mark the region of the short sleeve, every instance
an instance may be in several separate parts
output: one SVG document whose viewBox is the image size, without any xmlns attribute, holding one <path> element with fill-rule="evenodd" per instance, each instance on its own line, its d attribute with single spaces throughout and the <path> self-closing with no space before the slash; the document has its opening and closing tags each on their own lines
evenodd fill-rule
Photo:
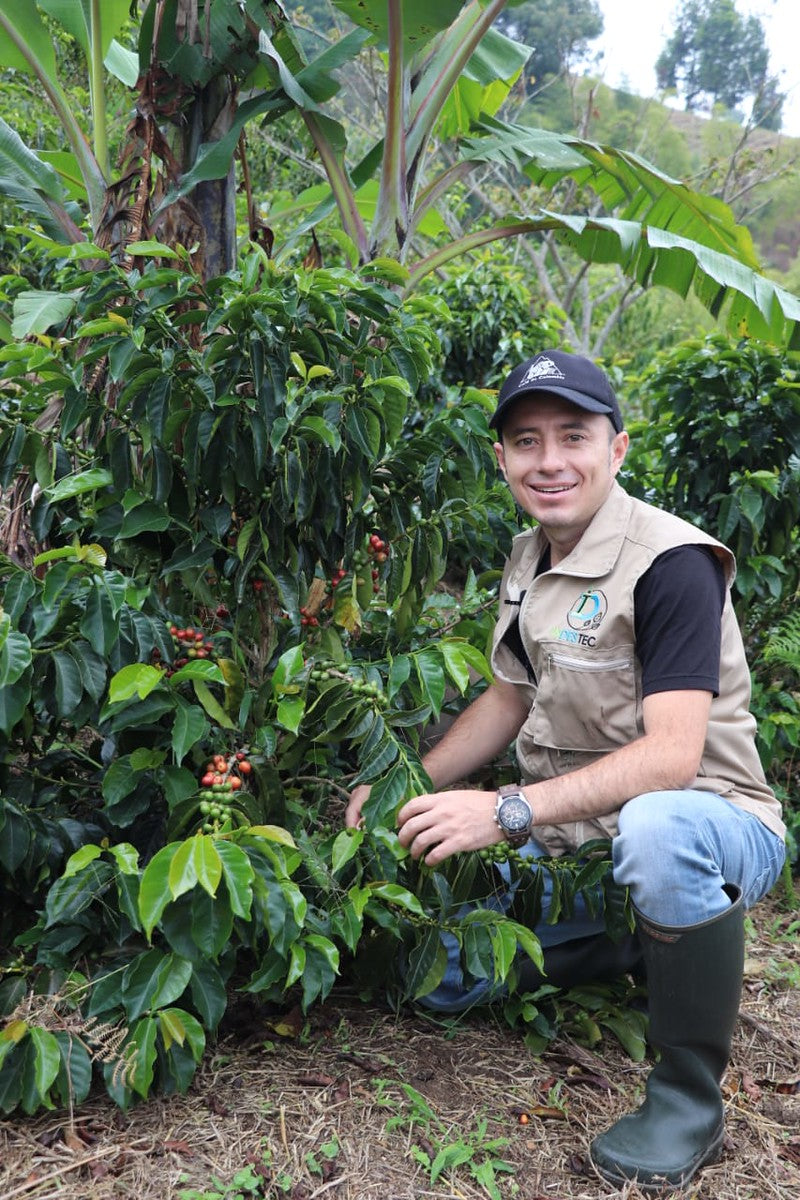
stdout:
<svg viewBox="0 0 800 1200">
<path fill-rule="evenodd" d="M 706 690 L 717 696 L 719 690 L 721 621 L 726 589 L 722 566 L 713 551 L 706 546 L 684 545 L 659 555 L 637 583 L 634 594 L 634 616 L 637 655 L 641 664 L 643 696 L 670 690 Z"/>
</svg>

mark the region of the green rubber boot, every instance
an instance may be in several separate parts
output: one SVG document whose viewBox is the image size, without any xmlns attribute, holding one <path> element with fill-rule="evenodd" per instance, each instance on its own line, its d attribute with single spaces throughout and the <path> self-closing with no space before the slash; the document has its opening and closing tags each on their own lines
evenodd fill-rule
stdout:
<svg viewBox="0 0 800 1200">
<path fill-rule="evenodd" d="M 638 974 L 643 968 L 642 953 L 637 935 L 629 932 L 617 942 L 612 941 L 605 932 L 543 948 L 544 971 L 540 972 L 529 958 L 521 959 L 518 968 L 518 991 L 534 991 L 543 984 L 550 984 L 563 989 L 569 989 L 582 984 L 609 981 L 627 974 Z"/>
<path fill-rule="evenodd" d="M 647 1079 L 645 1100 L 638 1110 L 625 1116 L 592 1143 L 590 1152 L 593 1163 L 606 1178 L 619 1184 L 632 1180 L 643 1190 L 660 1190 L 666 1185 L 681 1187 L 703 1166 L 718 1158 L 723 1142 L 723 1105 L 719 1085 L 727 1065 L 739 1007 L 744 959 L 743 912 L 740 895 L 735 889 L 727 889 L 734 899 L 726 912 L 690 928 L 658 926 L 637 913 L 637 924 L 647 975 L 650 1018 L 649 1041 L 661 1056 Z"/>
</svg>

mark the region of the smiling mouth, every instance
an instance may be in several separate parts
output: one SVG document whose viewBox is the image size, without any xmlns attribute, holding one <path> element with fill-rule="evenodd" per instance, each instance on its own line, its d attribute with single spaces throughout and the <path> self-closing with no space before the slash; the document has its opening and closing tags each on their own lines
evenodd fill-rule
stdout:
<svg viewBox="0 0 800 1200">
<path fill-rule="evenodd" d="M 565 493 L 573 489 L 576 485 L 572 483 L 568 484 L 547 486 L 543 485 L 532 485 L 532 490 L 538 494 L 543 495 L 556 495 Z"/>
</svg>

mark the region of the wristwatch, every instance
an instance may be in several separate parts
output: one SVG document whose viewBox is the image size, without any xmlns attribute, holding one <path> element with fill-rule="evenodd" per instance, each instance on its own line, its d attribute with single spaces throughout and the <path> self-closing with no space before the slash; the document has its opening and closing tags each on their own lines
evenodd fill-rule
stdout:
<svg viewBox="0 0 800 1200">
<path fill-rule="evenodd" d="M 534 817 L 532 806 L 520 789 L 520 785 L 512 784 L 503 786 L 498 789 L 494 817 L 507 842 L 513 847 L 520 847 L 529 839 Z"/>
</svg>

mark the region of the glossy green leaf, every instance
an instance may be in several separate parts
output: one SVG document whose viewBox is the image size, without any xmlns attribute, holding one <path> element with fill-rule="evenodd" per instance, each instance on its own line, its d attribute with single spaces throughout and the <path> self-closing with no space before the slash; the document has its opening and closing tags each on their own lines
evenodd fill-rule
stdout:
<svg viewBox="0 0 800 1200">
<path fill-rule="evenodd" d="M 138 1021 L 125 1043 L 124 1050 L 128 1065 L 125 1075 L 126 1083 L 143 1098 L 147 1097 L 152 1087 L 157 1053 L 156 1045 L 159 1028 L 158 1019 L 147 1016 Z"/>
<path fill-rule="evenodd" d="M 517 938 L 513 923 L 507 923 L 503 919 L 491 929 L 491 939 L 494 959 L 495 977 L 499 980 L 505 980 L 516 956 L 517 946 Z"/>
<path fill-rule="evenodd" d="M 192 940 L 204 957 L 217 961 L 232 938 L 234 918 L 227 894 L 223 892 L 213 898 L 204 891 L 193 893 L 191 909 L 190 928 Z"/>
<path fill-rule="evenodd" d="M 335 874 L 355 856 L 364 839 L 364 830 L 350 829 L 343 829 L 337 836 L 334 842 L 331 853 L 331 869 Z"/>
<path fill-rule="evenodd" d="M 0 618 L 0 689 L 7 687 L 16 683 L 31 664 L 32 659 L 31 644 L 29 638 L 24 634 L 15 630 L 9 630 L 10 620 L 8 616 L 4 614 Z"/>
<path fill-rule="evenodd" d="M 444 699 L 445 689 L 445 676 L 443 666 L 439 657 L 434 650 L 423 650 L 416 655 L 415 664 L 417 675 L 425 697 L 430 704 L 434 714 L 438 719 Z"/>
<path fill-rule="evenodd" d="M 296 942 L 290 946 L 290 956 L 289 967 L 286 975 L 285 986 L 287 989 L 302 978 L 306 968 L 306 952 L 305 947 L 301 944 Z"/>
<path fill-rule="evenodd" d="M 63 717 L 67 717 L 72 714 L 79 704 L 83 691 L 83 685 L 79 668 L 75 660 L 69 652 L 56 650 L 53 654 L 52 660 L 55 677 L 55 690 L 56 712 Z"/>
<path fill-rule="evenodd" d="M 80 623 L 80 632 L 93 647 L 101 654 L 108 654 L 118 640 L 119 630 L 113 600 L 107 589 L 98 581 L 89 591 L 86 602 L 84 615 Z"/>
<path fill-rule="evenodd" d="M 81 639 L 70 646 L 70 652 L 77 664 L 84 691 L 96 702 L 100 701 L 106 690 L 107 674 L 107 662 L 87 642 Z"/>
<path fill-rule="evenodd" d="M 424 910 L 419 900 L 412 892 L 398 884 L 376 882 L 367 885 L 371 895 L 419 916 L 424 916 Z"/>
<path fill-rule="evenodd" d="M 136 538 L 145 533 L 154 533 L 168 529 L 171 522 L 170 514 L 160 504 L 146 502 L 137 506 L 125 514 L 118 532 L 119 538 L 124 539 Z"/>
<path fill-rule="evenodd" d="M 99 490 L 112 484 L 113 480 L 111 472 L 103 468 L 91 468 L 73 475 L 66 476 L 45 490 L 47 496 L 52 503 L 59 503 L 63 501 L 88 492 Z"/>
<path fill-rule="evenodd" d="M 48 892 L 45 905 L 46 921 L 45 927 L 49 928 L 56 924 L 65 924 L 84 911 L 104 894 L 113 877 L 113 870 L 108 863 L 97 860 L 91 862 L 78 873 L 70 877 L 57 879 Z"/>
<path fill-rule="evenodd" d="M 159 1012 L 158 1016 L 164 1048 L 168 1051 L 174 1042 L 182 1046 L 185 1040 L 186 1034 L 185 1025 L 182 1018 L 181 1010 L 173 1009 L 166 1009 Z"/>
<path fill-rule="evenodd" d="M 198 834 L 194 840 L 194 859 L 197 881 L 200 885 L 213 899 L 216 895 L 222 875 L 222 863 L 213 838 Z"/>
<path fill-rule="evenodd" d="M 366 761 L 362 763 L 357 776 L 357 782 L 368 782 L 381 776 L 397 759 L 399 752 L 398 744 L 393 737 L 388 737 L 380 744 Z"/>
<path fill-rule="evenodd" d="M 109 685 L 109 703 L 121 703 L 131 698 L 135 695 L 142 699 L 148 696 L 162 681 L 164 674 L 161 669 L 143 663 L 135 663 L 124 667 L 113 675 Z"/>
<path fill-rule="evenodd" d="M 159 781 L 163 787 L 168 806 L 172 810 L 190 797 L 194 796 L 197 790 L 197 779 L 188 768 L 168 765 L 158 772 Z"/>
<path fill-rule="evenodd" d="M 62 1105 L 66 1107 L 82 1103 L 88 1097 L 92 1083 L 92 1061 L 88 1051 L 79 1036 L 63 1030 L 56 1030 L 53 1035 L 58 1045 L 60 1056 L 59 1070 L 53 1088 L 58 1094 Z"/>
<path fill-rule="evenodd" d="M 190 704 L 180 696 L 175 697 L 176 708 L 172 734 L 172 747 L 176 763 L 180 764 L 188 751 L 206 738 L 210 727 L 208 722 L 201 709 L 194 705 Z"/>
<path fill-rule="evenodd" d="M 285 693 L 297 693 L 299 686 L 295 680 L 303 671 L 305 667 L 302 646 L 295 645 L 286 650 L 280 657 L 272 674 L 271 681 L 272 692 L 277 698 Z"/>
<path fill-rule="evenodd" d="M 30 1115 L 41 1106 L 51 1109 L 55 1106 L 50 1097 L 50 1090 L 58 1074 L 61 1059 L 59 1046 L 53 1034 L 45 1029 L 31 1026 L 28 1032 L 22 1070 L 22 1089 L 21 1102 L 23 1110 Z"/>
<path fill-rule="evenodd" d="M 217 663 L 206 660 L 195 659 L 188 662 L 182 667 L 175 671 L 171 678 L 172 685 L 176 686 L 186 680 L 202 680 L 214 683 L 225 683 L 225 678 Z"/>
<path fill-rule="evenodd" d="M 143 1013 L 169 1004 L 180 998 L 187 986 L 192 974 L 191 962 L 175 954 L 163 954 L 160 950 L 152 949 L 137 956 L 125 970 L 122 985 L 122 999 L 129 1022 L 136 1020 Z"/>
<path fill-rule="evenodd" d="M 214 723 L 226 729 L 233 729 L 237 727 L 214 696 L 204 681 L 195 677 L 191 680 L 195 694 L 203 708 Z"/>
<path fill-rule="evenodd" d="M 247 831 L 248 837 L 259 839 L 263 839 L 270 842 L 275 842 L 281 845 L 294 848 L 296 844 L 289 831 L 280 826 L 270 825 L 257 825 L 249 827 Z"/>
<path fill-rule="evenodd" d="M 61 325 L 70 317 L 76 306 L 76 295 L 41 290 L 18 292 L 14 302 L 14 317 L 11 328 L 14 337 L 21 340 L 33 334 L 45 333 L 54 325 Z"/>
<path fill-rule="evenodd" d="M 195 859 L 195 850 L 194 839 L 188 839 L 177 846 L 170 862 L 167 880 L 171 897 L 174 900 L 184 893 L 194 888 L 198 881 Z"/>
<path fill-rule="evenodd" d="M 415 999 L 427 995 L 441 983 L 447 964 L 447 953 L 438 928 L 433 927 L 426 930 L 409 954 L 409 961 L 405 984 L 411 997 Z"/>
<path fill-rule="evenodd" d="M 150 938 L 154 927 L 160 919 L 166 906 L 173 899 L 169 884 L 169 875 L 172 860 L 178 847 L 174 843 L 166 846 L 157 852 L 146 866 L 142 876 L 139 895 L 139 910 L 142 923 L 146 936 Z"/>
<path fill-rule="evenodd" d="M 280 700 L 277 708 L 276 719 L 279 725 L 291 733 L 297 733 L 304 715 L 305 705 L 303 698 L 299 697 L 285 697 Z"/>
<path fill-rule="evenodd" d="M 461 693 L 465 692 L 469 685 L 469 669 L 460 644 L 451 641 L 443 640 L 439 646 L 448 675 Z"/>
<path fill-rule="evenodd" d="M 175 1008 L 163 1009 L 159 1015 L 163 1027 L 168 1027 L 174 1040 L 180 1040 L 175 1035 L 178 1030 L 181 1035 L 180 1044 L 188 1047 L 195 1062 L 199 1062 L 204 1052 L 206 1044 L 205 1034 L 201 1025 L 191 1014 L 182 1009 Z"/>
<path fill-rule="evenodd" d="M 189 985 L 192 1002 L 206 1027 L 212 1032 L 216 1029 L 225 1011 L 227 1004 L 227 993 L 223 979 L 216 965 L 207 959 L 201 959 L 193 965 L 193 973 Z"/>
<path fill-rule="evenodd" d="M 31 828 L 28 819 L 8 800 L 0 796 L 0 863 L 10 875 L 14 874 L 24 861 L 30 849 L 31 843 Z M 0 712 L 2 709 L 2 697 L 12 689 L 5 689 L 0 695 Z"/>
<path fill-rule="evenodd" d="M 24 1059 L 25 1048 L 19 1049 L 15 1046 L 9 1046 L 6 1055 L 3 1054 L 4 1046 L 0 1042 L 0 1112 L 11 1113 L 20 1103 L 22 1091 L 22 1072 L 20 1068 Z"/>
<path fill-rule="evenodd" d="M 633 1009 L 628 1009 L 618 1014 L 608 1013 L 598 1017 L 598 1023 L 614 1033 L 631 1059 L 635 1062 L 643 1062 L 647 1052 L 647 1046 L 644 1014 Z"/>
<path fill-rule="evenodd" d="M 102 855 L 103 851 L 101 847 L 96 845 L 88 844 L 83 846 L 69 857 L 63 871 L 62 878 L 69 878 L 83 870 L 87 865 Z"/>
<path fill-rule="evenodd" d="M 237 916 L 246 920 L 250 919 L 252 900 L 252 885 L 255 875 L 252 865 L 246 853 L 239 847 L 230 842 L 220 839 L 215 842 L 216 851 L 220 861 L 232 912 Z"/>
<path fill-rule="evenodd" d="M 137 785 L 139 774 L 133 767 L 130 756 L 126 756 L 111 763 L 103 778 L 102 785 L 102 791 L 107 807 L 112 808 L 121 804 L 131 793 Z"/>
<path fill-rule="evenodd" d="M 327 938 L 314 934 L 307 934 L 304 939 L 305 962 L 302 975 L 303 1007 L 306 1012 L 311 1004 L 318 1000 L 324 1000 L 331 990 L 339 970 L 339 955 L 337 949 Z"/>
<path fill-rule="evenodd" d="M 351 953 L 355 954 L 363 929 L 363 917 L 357 910 L 356 906 L 349 900 L 342 904 L 330 914 L 331 928 L 332 935 L 342 940 Z"/>
<path fill-rule="evenodd" d="M 406 799 L 409 786 L 408 772 L 403 764 L 397 762 L 385 776 L 372 785 L 369 797 L 362 810 L 367 829 L 371 829 L 377 825 L 394 828 L 396 810 L 402 801 Z"/>
</svg>

